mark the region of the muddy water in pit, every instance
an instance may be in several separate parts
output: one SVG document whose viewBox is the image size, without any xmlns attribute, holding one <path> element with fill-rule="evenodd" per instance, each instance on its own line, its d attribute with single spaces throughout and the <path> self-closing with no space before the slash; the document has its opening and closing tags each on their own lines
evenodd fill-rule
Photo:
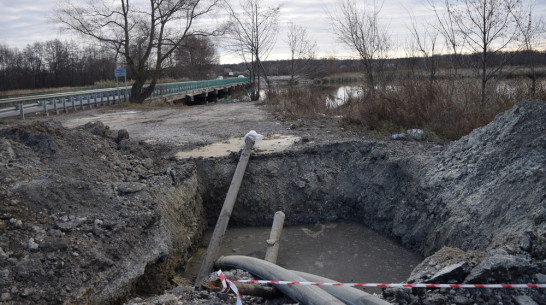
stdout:
<svg viewBox="0 0 546 305">
<path fill-rule="evenodd" d="M 379 282 L 384 283 L 405 281 L 415 266 L 421 262 L 423 258 L 419 255 L 404 248 L 395 242 L 380 235 L 362 225 L 354 223 L 325 223 L 321 224 L 292 226 L 283 228 L 277 264 L 288 269 L 302 271 L 326 277 L 341 282 Z M 221 248 L 221 255 L 245 255 L 264 259 L 266 250 L 266 241 L 269 237 L 270 227 L 243 227 L 241 228 L 229 228 L 225 234 Z M 188 265 L 185 276 L 196 278 L 191 269 L 199 268 L 200 263 L 193 262 L 194 266 Z M 381 292 L 378 288 L 365 288 L 369 292 Z M 200 255 L 204 255 L 203 248 Z M 209 232 L 208 237 L 213 233 Z"/>
</svg>

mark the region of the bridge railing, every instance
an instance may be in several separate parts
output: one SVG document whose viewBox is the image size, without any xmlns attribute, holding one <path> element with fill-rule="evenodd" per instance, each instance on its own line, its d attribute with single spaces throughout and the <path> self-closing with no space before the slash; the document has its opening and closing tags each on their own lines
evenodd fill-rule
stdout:
<svg viewBox="0 0 546 305">
<path fill-rule="evenodd" d="M 66 92 L 47 94 L 16 97 L 0 99 L 0 114 L 19 110 L 23 119 L 25 109 L 43 107 L 43 111 L 47 113 L 48 109 L 53 108 L 55 112 L 59 109 L 67 110 L 67 108 L 79 108 L 88 107 L 107 104 L 125 102 L 130 94 L 130 89 L 126 93 L 124 88 L 107 88 L 103 89 L 85 90 L 74 92 Z M 231 78 L 227 79 L 222 79 L 158 84 L 155 86 L 154 90 L 148 99 L 171 95 L 186 93 L 202 89 L 220 87 L 249 82 L 249 78 Z"/>
<path fill-rule="evenodd" d="M 222 87 L 224 86 L 249 82 L 249 78 L 229 78 L 227 79 L 206 80 L 200 81 L 194 81 L 177 83 L 157 84 L 154 89 L 153 93 L 151 95 L 148 99 L 150 99 L 163 96 L 180 94 L 197 90 L 216 87 Z"/>
<path fill-rule="evenodd" d="M 35 103 L 42 104 L 41 101 L 46 101 L 50 103 L 54 100 L 70 99 L 73 98 L 77 101 L 80 96 L 85 97 L 90 96 L 94 98 L 95 94 L 100 97 L 103 96 L 117 96 L 121 94 L 123 99 L 125 88 L 105 88 L 103 89 L 84 90 L 75 92 L 66 92 L 47 94 L 16 97 L 0 99 L 0 108 L 3 108 L 13 106 L 18 108 L 20 104 L 31 104 Z M 227 79 L 223 79 L 196 81 L 170 83 L 162 84 L 157 84 L 150 98 L 172 94 L 176 94 L 214 87 L 220 87 L 235 84 L 249 82 L 249 78 L 231 78 Z M 131 94 L 129 90 L 127 94 Z"/>
</svg>

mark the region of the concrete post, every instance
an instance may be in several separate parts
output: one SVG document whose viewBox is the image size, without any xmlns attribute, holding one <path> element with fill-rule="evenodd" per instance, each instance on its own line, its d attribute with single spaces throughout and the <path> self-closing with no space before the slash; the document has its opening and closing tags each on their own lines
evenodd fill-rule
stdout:
<svg viewBox="0 0 546 305">
<path fill-rule="evenodd" d="M 277 211 L 275 214 L 271 230 L 269 239 L 266 241 L 267 245 L 265 260 L 274 264 L 276 264 L 280 243 L 280 239 L 282 232 L 285 218 L 285 214 L 281 211 Z"/>
<path fill-rule="evenodd" d="M 24 108 L 22 102 L 20 105 L 19 103 L 20 116 L 21 120 L 24 120 L 25 119 L 24 114 Z"/>
<path fill-rule="evenodd" d="M 243 149 L 226 197 L 212 236 L 208 246 L 206 255 L 201 266 L 196 280 L 195 285 L 198 286 L 203 282 L 211 271 L 215 260 L 218 258 L 220 245 L 222 240 L 230 218 L 235 202 L 248 162 L 252 148 L 255 142 L 251 137 L 247 136 L 245 139 L 245 146 Z"/>
</svg>

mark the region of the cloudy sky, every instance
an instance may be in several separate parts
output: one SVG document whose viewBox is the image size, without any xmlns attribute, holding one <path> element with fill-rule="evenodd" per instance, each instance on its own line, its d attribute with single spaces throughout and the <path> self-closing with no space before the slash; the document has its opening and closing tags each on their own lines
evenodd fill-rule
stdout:
<svg viewBox="0 0 546 305">
<path fill-rule="evenodd" d="M 330 56 L 345 57 L 351 56 L 334 37 L 327 15 L 335 9 L 337 0 L 263 0 L 264 5 L 281 5 L 280 22 L 280 27 L 276 47 L 268 59 L 279 59 L 288 58 L 288 47 L 286 41 L 286 27 L 289 21 L 307 27 L 310 38 L 317 41 L 320 57 Z M 30 43 L 49 40 L 56 38 L 63 40 L 76 39 L 69 33 L 59 31 L 57 25 L 49 21 L 51 11 L 58 1 L 52 0 L 0 0 L 0 44 L 21 49 Z M 414 16 L 418 24 L 434 18 L 428 6 L 428 0 L 385 0 L 381 13 L 382 23 L 387 26 L 395 45 L 402 46 L 407 42 L 410 22 L 410 13 Z M 546 0 L 536 1 L 535 11 L 546 16 Z M 222 52 L 221 57 L 222 63 L 233 62 L 239 62 L 232 55 Z M 238 0 L 230 0 L 231 3 Z"/>
</svg>

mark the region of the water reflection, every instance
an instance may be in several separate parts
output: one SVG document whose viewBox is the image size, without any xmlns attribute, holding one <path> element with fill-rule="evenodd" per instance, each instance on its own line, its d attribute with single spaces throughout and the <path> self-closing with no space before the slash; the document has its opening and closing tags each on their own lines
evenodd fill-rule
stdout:
<svg viewBox="0 0 546 305">
<path fill-rule="evenodd" d="M 327 107 L 331 108 L 335 108 L 340 106 L 346 103 L 351 99 L 355 99 L 360 97 L 363 95 L 363 91 L 361 87 L 353 86 L 342 86 L 340 87 L 332 88 L 331 92 L 326 98 L 326 103 Z"/>
</svg>

